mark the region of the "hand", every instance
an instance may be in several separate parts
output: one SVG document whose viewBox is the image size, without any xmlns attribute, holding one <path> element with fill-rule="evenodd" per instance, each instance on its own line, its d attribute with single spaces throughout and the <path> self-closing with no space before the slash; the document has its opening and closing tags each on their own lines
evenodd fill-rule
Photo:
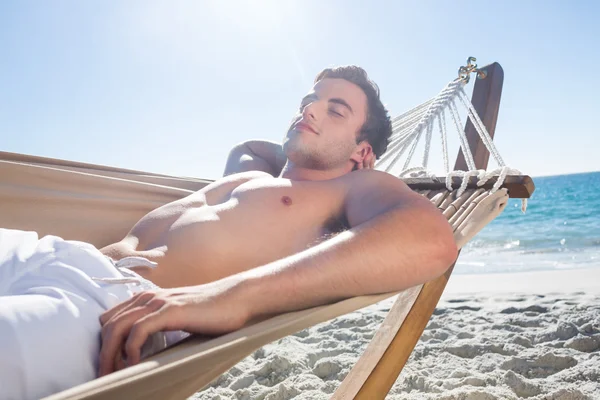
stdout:
<svg viewBox="0 0 600 400">
<path fill-rule="evenodd" d="M 250 319 L 243 306 L 244 302 L 234 298 L 233 293 L 234 285 L 224 279 L 209 284 L 191 287 L 161 290 L 154 292 L 142 292 L 102 314 L 100 320 L 102 327 L 102 345 L 100 353 L 100 362 L 99 375 L 103 376 L 126 366 L 122 358 L 124 348 L 127 359 L 127 365 L 134 365 L 140 361 L 141 348 L 151 334 L 161 331 L 183 330 L 192 333 L 215 335 L 230 332 L 240 328 Z"/>
<path fill-rule="evenodd" d="M 374 169 L 374 166 L 376 158 L 375 154 L 371 151 L 370 153 L 365 156 L 362 163 L 357 163 L 357 170 L 364 169 Z"/>
</svg>

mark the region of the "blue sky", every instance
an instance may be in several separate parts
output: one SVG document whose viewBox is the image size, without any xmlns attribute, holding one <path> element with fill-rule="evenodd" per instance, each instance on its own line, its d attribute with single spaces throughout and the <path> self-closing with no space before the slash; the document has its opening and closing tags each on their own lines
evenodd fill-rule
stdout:
<svg viewBox="0 0 600 400">
<path fill-rule="evenodd" d="M 394 116 L 437 94 L 469 56 L 476 56 L 480 65 L 499 61 L 505 70 L 505 83 L 495 141 L 506 163 L 533 176 L 600 170 L 598 117 L 600 77 L 595 68 L 600 62 L 599 3 L 591 1 L 481 1 L 466 4 L 446 1 L 280 1 L 276 0 L 202 1 L 57 1 L 0 1 L 0 150 L 54 157 L 169 174 L 215 179 L 221 175 L 229 148 L 244 139 L 259 138 L 280 141 L 303 95 L 308 91 L 315 75 L 325 66 L 360 64 L 380 86 L 383 100 Z"/>
</svg>

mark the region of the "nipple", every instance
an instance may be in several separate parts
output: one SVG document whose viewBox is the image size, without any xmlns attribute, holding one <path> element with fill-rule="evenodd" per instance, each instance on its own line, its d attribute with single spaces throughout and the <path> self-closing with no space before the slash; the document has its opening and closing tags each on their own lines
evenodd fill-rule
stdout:
<svg viewBox="0 0 600 400">
<path fill-rule="evenodd" d="M 281 199 L 282 203 L 288 206 L 290 206 L 292 204 L 292 200 L 291 198 L 287 196 L 283 196 Z"/>
</svg>

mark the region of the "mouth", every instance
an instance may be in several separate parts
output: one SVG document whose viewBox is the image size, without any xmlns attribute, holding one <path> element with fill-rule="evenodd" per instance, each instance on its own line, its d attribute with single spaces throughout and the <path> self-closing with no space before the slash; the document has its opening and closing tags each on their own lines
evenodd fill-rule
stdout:
<svg viewBox="0 0 600 400">
<path fill-rule="evenodd" d="M 318 133 L 313 127 L 306 123 L 302 122 L 298 122 L 295 126 L 295 129 L 302 131 L 306 131 L 311 132 L 315 134 L 319 134 Z"/>
</svg>

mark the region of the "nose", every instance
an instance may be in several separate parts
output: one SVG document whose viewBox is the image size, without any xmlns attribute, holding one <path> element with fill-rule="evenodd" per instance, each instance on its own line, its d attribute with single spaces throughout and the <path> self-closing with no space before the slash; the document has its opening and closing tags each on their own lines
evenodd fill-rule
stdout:
<svg viewBox="0 0 600 400">
<path fill-rule="evenodd" d="M 312 101 L 304 107 L 302 111 L 302 115 L 303 119 L 314 121 L 316 121 L 317 120 L 316 107 L 315 101 Z"/>
</svg>

